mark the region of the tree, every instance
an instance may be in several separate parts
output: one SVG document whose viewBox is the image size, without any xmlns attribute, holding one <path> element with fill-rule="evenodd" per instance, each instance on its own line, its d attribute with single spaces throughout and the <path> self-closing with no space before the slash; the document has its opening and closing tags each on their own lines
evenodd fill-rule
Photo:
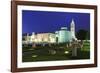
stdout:
<svg viewBox="0 0 100 73">
<path fill-rule="evenodd" d="M 76 33 L 76 37 L 80 40 L 89 40 L 90 38 L 90 34 L 87 30 L 81 29 Z"/>
</svg>

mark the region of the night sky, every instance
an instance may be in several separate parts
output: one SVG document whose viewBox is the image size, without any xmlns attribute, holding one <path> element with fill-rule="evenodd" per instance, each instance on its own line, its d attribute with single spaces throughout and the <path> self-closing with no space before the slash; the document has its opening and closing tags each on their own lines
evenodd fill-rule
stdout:
<svg viewBox="0 0 100 73">
<path fill-rule="evenodd" d="M 81 29 L 82 29 L 90 31 L 90 14 L 88 13 L 76 13 L 72 12 L 74 13 L 68 12 L 52 12 L 48 11 L 50 12 L 46 11 L 37 11 L 23 10 L 22 13 L 22 33 L 31 33 L 33 32 L 37 33 L 46 32 L 54 32 L 58 30 L 62 27 L 67 27 L 69 31 L 70 29 L 70 24 L 72 20 L 72 18 L 75 22 L 75 30 L 77 31 Z"/>
</svg>

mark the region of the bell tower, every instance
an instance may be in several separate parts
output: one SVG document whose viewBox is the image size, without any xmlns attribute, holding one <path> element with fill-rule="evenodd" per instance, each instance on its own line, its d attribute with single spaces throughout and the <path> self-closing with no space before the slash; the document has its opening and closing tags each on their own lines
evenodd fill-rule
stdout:
<svg viewBox="0 0 100 73">
<path fill-rule="evenodd" d="M 76 40 L 75 33 L 75 23 L 73 19 L 72 20 L 70 25 L 70 29 L 72 37 L 72 38 Z"/>
<path fill-rule="evenodd" d="M 73 19 L 72 20 L 70 26 L 70 31 L 75 33 L 75 23 Z"/>
</svg>

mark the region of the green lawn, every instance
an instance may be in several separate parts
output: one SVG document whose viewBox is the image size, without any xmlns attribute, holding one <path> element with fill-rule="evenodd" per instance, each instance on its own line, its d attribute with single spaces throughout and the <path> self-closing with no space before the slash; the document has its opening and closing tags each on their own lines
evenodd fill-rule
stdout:
<svg viewBox="0 0 100 73">
<path fill-rule="evenodd" d="M 78 48 L 78 52 L 77 55 L 78 53 L 77 57 L 72 57 L 71 52 L 69 48 L 66 48 L 64 44 L 56 45 L 54 45 L 50 47 L 49 46 L 43 47 L 38 47 L 34 48 L 30 47 L 23 47 L 23 49 L 22 54 L 23 54 L 22 58 L 23 62 L 27 62 L 40 61 L 48 61 L 63 60 L 70 60 L 85 59 L 89 59 L 90 57 L 90 43 L 89 42 L 85 42 L 83 48 L 79 49 Z M 65 51 L 68 51 L 68 53 L 65 53 Z M 64 48 L 59 48 L 62 47 Z"/>
</svg>

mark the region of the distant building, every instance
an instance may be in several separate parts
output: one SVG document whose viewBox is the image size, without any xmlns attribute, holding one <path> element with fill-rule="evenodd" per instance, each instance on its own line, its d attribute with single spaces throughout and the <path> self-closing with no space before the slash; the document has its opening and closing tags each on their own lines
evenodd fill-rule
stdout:
<svg viewBox="0 0 100 73">
<path fill-rule="evenodd" d="M 23 35 L 23 43 L 64 43 L 72 41 L 73 39 L 77 40 L 77 38 L 75 36 L 75 24 L 73 19 L 70 25 L 70 31 L 67 30 L 67 27 L 61 27 L 61 29 L 56 31 L 53 33 L 37 33 L 37 35 L 34 31 L 32 34 L 28 34 L 28 33 L 25 35 Z"/>
</svg>

